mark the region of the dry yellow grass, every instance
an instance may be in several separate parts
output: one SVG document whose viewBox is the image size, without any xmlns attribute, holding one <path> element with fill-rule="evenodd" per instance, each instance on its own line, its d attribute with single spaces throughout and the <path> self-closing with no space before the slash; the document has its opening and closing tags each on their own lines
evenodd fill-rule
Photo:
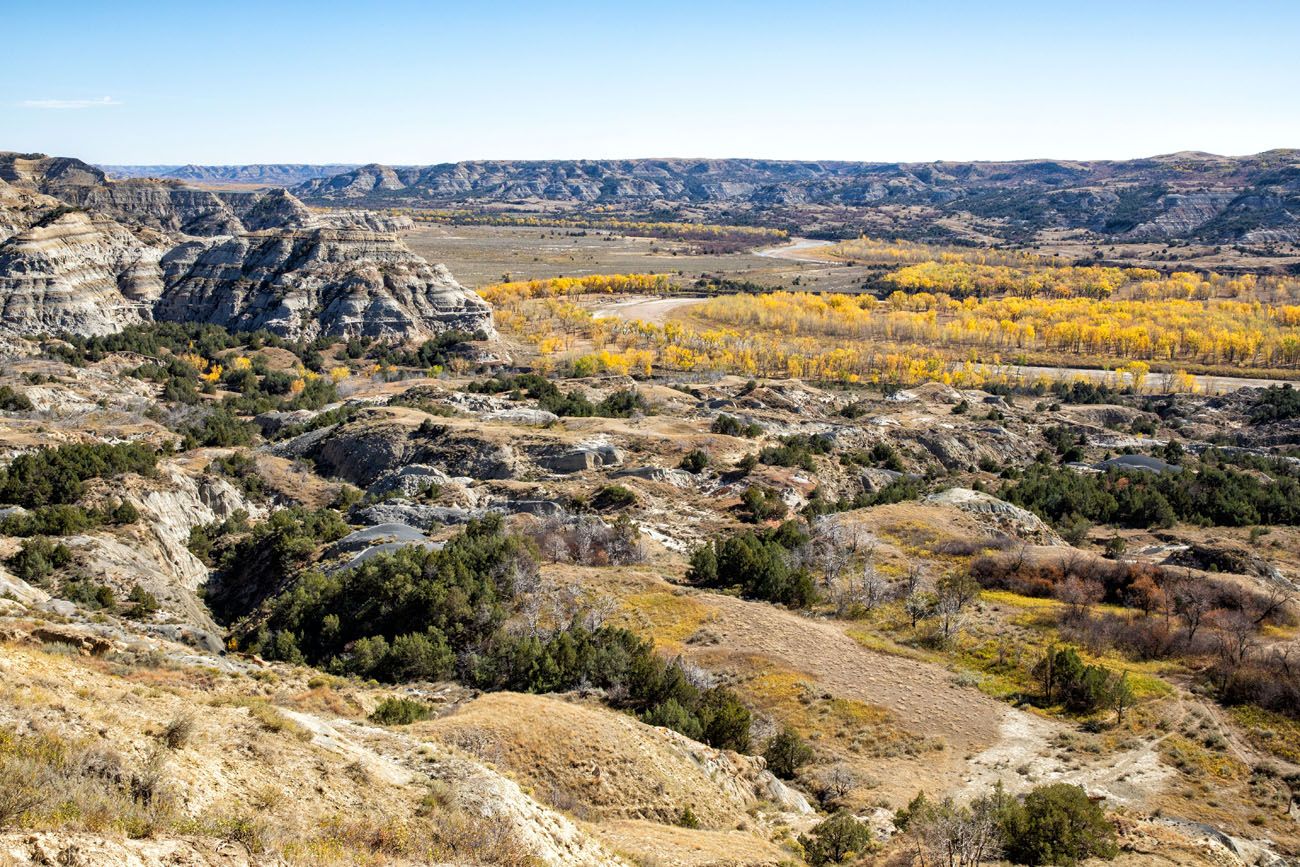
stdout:
<svg viewBox="0 0 1300 867">
<path fill-rule="evenodd" d="M 657 590 L 633 594 L 623 599 L 623 619 L 628 626 L 653 638 L 662 649 L 669 651 L 679 651 L 684 643 L 708 621 L 711 613 L 709 608 L 696 597 L 680 591 Z"/>
<path fill-rule="evenodd" d="M 496 693 L 480 697 L 454 714 L 438 720 L 416 724 L 417 732 L 483 759 L 508 772 L 539 799 L 583 821 L 599 837 L 608 822 L 617 821 L 619 830 L 609 841 L 625 851 L 654 850 L 655 840 L 674 833 L 683 808 L 689 806 L 705 830 L 724 831 L 745 828 L 749 833 L 728 838 L 729 849 L 763 852 L 771 829 L 751 815 L 763 806 L 755 789 L 759 765 L 755 760 L 715 751 L 666 730 L 643 725 L 630 715 L 614 713 L 596 706 L 544 696 Z"/>
</svg>

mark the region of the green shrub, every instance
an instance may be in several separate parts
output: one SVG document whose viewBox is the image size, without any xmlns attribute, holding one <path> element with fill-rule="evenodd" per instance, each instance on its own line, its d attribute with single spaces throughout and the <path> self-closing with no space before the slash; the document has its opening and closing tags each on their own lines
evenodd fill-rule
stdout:
<svg viewBox="0 0 1300 867">
<path fill-rule="evenodd" d="M 1080 786 L 1058 783 L 1036 788 L 1027 794 L 1021 802 L 1011 802 L 1005 809 L 1002 821 L 1006 856 L 1012 863 L 1034 865 L 1075 865 L 1088 858 L 1095 857 L 1111 860 L 1118 854 L 1114 827 L 1106 818 L 1103 810 L 1089 798 Z"/>
<path fill-rule="evenodd" d="M 1300 418 L 1300 392 L 1290 383 L 1268 387 L 1257 395 L 1250 409 L 1250 421 L 1255 425 Z"/>
<path fill-rule="evenodd" d="M 414 350 L 407 350 L 379 344 L 372 345 L 368 354 L 388 366 L 397 366 L 425 368 L 445 367 L 451 359 L 464 354 L 463 345 L 471 341 L 484 339 L 484 335 L 458 330 L 450 330 L 427 340 Z M 345 352 L 349 358 L 357 358 L 366 353 L 366 347 L 350 340 Z"/>
<path fill-rule="evenodd" d="M 252 444 L 256 430 L 255 425 L 241 418 L 225 405 L 219 405 L 207 414 L 197 423 L 186 427 L 182 432 L 184 436 L 183 446 L 186 450 L 201 447 L 225 447 Z"/>
<path fill-rule="evenodd" d="M 58 504 L 38 507 L 28 512 L 12 514 L 0 522 L 0 534 L 22 537 L 39 536 L 64 536 L 84 532 L 101 524 L 104 518 L 100 512 L 69 504 Z"/>
<path fill-rule="evenodd" d="M 187 542 L 187 548 L 206 565 L 214 566 L 214 551 L 218 544 L 230 535 L 245 532 L 248 528 L 248 514 L 243 510 L 239 510 L 224 520 L 205 525 L 192 527 Z"/>
<path fill-rule="evenodd" d="M 821 435 L 812 436 L 798 434 L 780 437 L 780 444 L 763 448 L 759 454 L 759 460 L 764 464 L 787 467 L 797 467 L 809 472 L 815 471 L 814 456 L 830 454 L 833 443 L 829 437 Z"/>
<path fill-rule="evenodd" d="M 138 443 L 112 444 L 97 443 L 89 444 L 76 443 L 54 447 L 47 447 L 19 455 L 0 474 L 0 502 L 14 503 L 32 508 L 48 505 L 75 503 L 84 494 L 84 482 L 93 478 L 110 478 L 126 473 L 151 475 L 155 472 L 156 456 L 151 449 Z"/>
<path fill-rule="evenodd" d="M 1113 674 L 1103 666 L 1085 664 L 1074 649 L 1066 647 L 1058 649 L 1051 647 L 1034 668 L 1033 673 L 1043 687 L 1044 697 L 1048 705 L 1059 702 L 1069 710 L 1079 713 L 1091 713 L 1109 704 L 1114 682 Z"/>
<path fill-rule="evenodd" d="M 529 398 L 537 400 L 540 408 L 562 417 L 627 417 L 638 411 L 644 412 L 649 408 L 643 397 L 634 390 L 628 389 L 615 392 L 597 404 L 592 404 L 590 400 L 577 391 L 566 393 L 543 375 L 529 373 L 510 376 L 495 377 L 489 380 L 471 384 L 467 390 L 489 394 L 512 392 L 515 399 Z"/>
<path fill-rule="evenodd" d="M 208 472 L 218 474 L 227 478 L 247 497 L 260 499 L 268 495 L 267 485 L 258 471 L 256 460 L 246 451 L 236 451 L 229 454 L 215 458 L 208 465 Z"/>
<path fill-rule="evenodd" d="M 140 514 L 137 508 L 130 502 L 126 500 L 122 500 L 111 511 L 109 517 L 110 522 L 116 525 L 128 525 L 136 523 L 140 518 Z"/>
<path fill-rule="evenodd" d="M 782 779 L 793 779 L 798 769 L 813 759 L 813 751 L 795 731 L 789 728 L 785 728 L 769 740 L 763 755 L 766 761 L 768 770 Z"/>
<path fill-rule="evenodd" d="M 820 515 L 900 502 L 919 498 L 927 489 L 923 480 L 910 476 L 903 476 L 895 479 L 874 493 L 862 492 L 851 498 L 844 498 L 834 501 L 825 499 L 820 489 L 815 489 L 802 513 L 810 518 Z"/>
<path fill-rule="evenodd" d="M 265 615 L 235 628 L 241 648 L 270 658 L 312 662 L 338 674 L 349 673 L 391 682 L 454 677 L 473 688 L 545 693 L 590 688 L 604 690 L 612 706 L 632 712 L 651 724 L 665 725 L 717 748 L 748 750 L 751 713 L 733 692 L 719 687 L 703 689 L 693 684 L 679 664 L 656 655 L 653 645 L 624 628 L 602 626 L 592 629 L 577 620 L 550 631 L 523 632 L 504 629 L 507 617 L 519 608 L 517 578 L 533 575 L 537 555 L 524 541 L 508 533 L 499 514 L 470 523 L 440 550 L 410 547 L 373 557 L 358 566 L 326 574 L 306 568 L 318 542 L 302 524 L 312 514 L 285 509 L 229 548 L 218 576 L 214 611 L 244 613 L 261 607 Z M 235 592 L 252 581 L 275 590 L 266 602 Z"/>
<path fill-rule="evenodd" d="M 747 423 L 738 418 L 721 412 L 711 424 L 711 431 L 716 434 L 738 437 L 753 438 L 759 436 L 762 432 L 762 427 L 753 422 Z"/>
<path fill-rule="evenodd" d="M 430 718 L 432 714 L 432 709 L 428 704 L 410 699 L 398 697 L 388 697 L 383 700 L 369 717 L 371 721 L 384 725 L 407 725 Z"/>
<path fill-rule="evenodd" d="M 607 485 L 599 489 L 592 500 L 592 506 L 600 510 L 619 509 L 634 506 L 637 502 L 636 494 L 631 490 L 621 485 Z"/>
<path fill-rule="evenodd" d="M 29 398 L 7 385 L 2 385 L 0 389 L 0 410 L 13 412 L 20 411 L 31 411 L 35 408 Z"/>
<path fill-rule="evenodd" d="M 7 560 L 7 564 L 16 576 L 28 582 L 38 581 L 71 563 L 72 551 L 61 543 L 55 543 L 44 537 L 36 537 L 23 542 L 19 550 Z"/>
<path fill-rule="evenodd" d="M 867 852 L 872 847 L 872 834 L 867 824 L 856 819 L 846 811 L 841 810 L 816 826 L 807 834 L 799 837 L 807 862 L 815 867 L 831 864 L 842 864 Z"/>
<path fill-rule="evenodd" d="M 739 587 L 743 595 L 799 608 L 810 606 L 816 597 L 811 578 L 806 569 L 790 567 L 790 550 L 808 539 L 792 524 L 788 523 L 778 528 L 761 532 L 747 531 L 731 535 L 700 547 L 692 554 L 687 579 L 697 586 L 713 588 Z"/>
<path fill-rule="evenodd" d="M 67 583 L 63 590 L 63 595 L 69 600 L 91 610 L 107 609 L 111 611 L 116 609 L 117 601 L 114 591 L 108 586 L 96 583 L 86 578 L 79 578 Z"/>
<path fill-rule="evenodd" d="M 1296 470 L 1280 463 L 1266 464 L 1270 481 L 1211 462 L 1214 455 L 1204 456 L 1198 471 L 1158 472 L 1113 469 L 1100 475 L 1082 475 L 1071 470 L 1036 463 L 1027 468 L 1020 479 L 1002 489 L 1000 497 L 1025 508 L 1058 525 L 1083 518 L 1091 522 L 1143 529 L 1170 526 L 1177 520 L 1216 526 L 1248 526 L 1254 524 L 1300 525 L 1300 477 Z"/>
<path fill-rule="evenodd" d="M 276 511 L 252 531 L 221 550 L 219 568 L 209 583 L 205 600 L 216 616 L 227 621 L 242 615 L 268 595 L 280 592 L 314 554 L 320 544 L 334 541 L 347 534 L 349 528 L 337 513 L 330 509 L 314 510 L 295 507 Z M 203 528 L 198 535 L 191 533 L 191 549 L 212 557 L 210 528 Z"/>
<path fill-rule="evenodd" d="M 710 463 L 710 457 L 707 451 L 700 449 L 694 449 L 686 454 L 683 458 L 680 464 L 680 468 L 693 474 L 698 474 L 708 467 Z"/>
<path fill-rule="evenodd" d="M 777 492 L 767 487 L 758 485 L 751 485 L 741 494 L 741 507 L 744 519 L 751 523 L 759 523 L 770 520 L 783 518 L 788 512 L 788 508 Z"/>
<path fill-rule="evenodd" d="M 156 597 L 138 584 L 133 586 L 127 597 L 127 601 L 133 605 L 132 616 L 137 617 L 144 617 L 157 612 L 160 606 Z"/>
<path fill-rule="evenodd" d="M 614 392 L 597 404 L 595 414 L 599 416 L 608 417 L 627 418 L 638 412 L 643 413 L 648 412 L 649 406 L 643 397 L 635 389 L 625 389 Z"/>
</svg>

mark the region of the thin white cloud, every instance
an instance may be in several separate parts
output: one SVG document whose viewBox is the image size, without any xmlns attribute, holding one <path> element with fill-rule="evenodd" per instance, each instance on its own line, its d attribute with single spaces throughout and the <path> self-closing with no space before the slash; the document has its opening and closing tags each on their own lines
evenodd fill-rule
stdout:
<svg viewBox="0 0 1300 867">
<path fill-rule="evenodd" d="M 36 109 L 71 110 L 116 106 L 121 105 L 121 102 L 109 96 L 105 96 L 100 99 L 43 99 L 25 100 L 20 103 L 20 107 Z"/>
</svg>

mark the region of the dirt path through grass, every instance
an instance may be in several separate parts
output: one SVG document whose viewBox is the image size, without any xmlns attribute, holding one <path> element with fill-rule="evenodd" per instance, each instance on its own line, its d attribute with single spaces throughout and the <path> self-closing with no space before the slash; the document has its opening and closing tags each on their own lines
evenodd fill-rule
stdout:
<svg viewBox="0 0 1300 867">
<path fill-rule="evenodd" d="M 948 749 L 961 753 L 984 749 L 998 740 L 1003 717 L 1012 709 L 971 687 L 957 686 L 951 673 L 936 665 L 867 649 L 847 635 L 838 624 L 789 612 L 765 603 L 751 602 L 717 594 L 705 594 L 701 597 L 716 613 L 709 627 L 731 655 L 751 660 L 759 656 L 808 675 L 831 694 L 884 707 L 894 714 L 900 727 L 928 738 L 941 738 Z"/>
<path fill-rule="evenodd" d="M 1176 775 L 1158 754 L 1161 738 L 1137 739 L 1124 749 L 1098 752 L 1061 746 L 1079 734 L 1077 727 L 1002 703 L 972 687 L 958 685 L 952 672 L 936 664 L 867 648 L 845 633 L 845 624 L 805 616 L 767 604 L 704 592 L 697 597 L 714 611 L 707 628 L 719 639 L 716 644 L 690 646 L 686 651 L 711 666 L 759 675 L 766 669 L 803 671 L 816 689 L 837 698 L 852 699 L 888 709 L 899 729 L 944 742 L 945 750 L 879 762 L 882 795 L 896 790 L 913 794 L 917 787 L 948 785 L 971 797 L 986 791 L 999 779 L 1013 792 L 1050 782 L 1073 782 L 1120 803 L 1139 805 L 1155 799 Z"/>
</svg>

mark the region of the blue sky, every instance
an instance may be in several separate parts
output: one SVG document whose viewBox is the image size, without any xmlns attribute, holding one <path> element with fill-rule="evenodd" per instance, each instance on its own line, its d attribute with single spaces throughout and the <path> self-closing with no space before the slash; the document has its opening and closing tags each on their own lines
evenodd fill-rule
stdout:
<svg viewBox="0 0 1300 867">
<path fill-rule="evenodd" d="M 379 162 L 409 164 L 466 159 L 679 156 L 892 160 L 1134 157 L 1186 149 L 1236 154 L 1300 145 L 1300 4 L 1291 0 L 1073 2 L 676 2 L 318 2 L 70 2 L 52 8 L 42 3 L 7 3 L 5 52 L 0 53 L 0 148 L 71 155 L 101 163 Z"/>
</svg>

